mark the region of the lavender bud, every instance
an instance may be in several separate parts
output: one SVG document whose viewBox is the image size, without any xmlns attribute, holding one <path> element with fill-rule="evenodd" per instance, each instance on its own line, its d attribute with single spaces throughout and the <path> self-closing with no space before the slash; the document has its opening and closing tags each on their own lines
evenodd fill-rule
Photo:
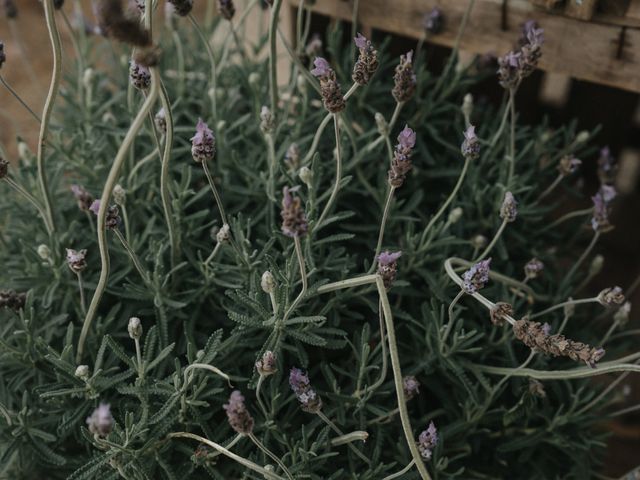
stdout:
<svg viewBox="0 0 640 480">
<path fill-rule="evenodd" d="M 256 369 L 261 376 L 266 377 L 274 374 L 277 372 L 276 357 L 275 353 L 269 350 L 268 350 L 263 353 L 261 360 L 256 361 L 255 365 Z"/>
<path fill-rule="evenodd" d="M 478 249 L 479 250 L 483 248 L 488 244 L 488 240 L 484 235 L 478 234 L 471 238 L 471 245 L 472 245 L 474 249 Z"/>
<path fill-rule="evenodd" d="M 561 176 L 567 176 L 574 173 L 579 167 L 582 163 L 582 161 L 578 159 L 571 155 L 567 155 L 562 157 L 559 163 L 558 168 L 559 172 Z"/>
<path fill-rule="evenodd" d="M 406 125 L 397 138 L 398 142 L 395 148 L 390 170 L 388 172 L 388 181 L 391 186 L 397 188 L 403 185 L 407 175 L 412 168 L 412 164 L 411 159 L 416 141 L 416 133 Z"/>
<path fill-rule="evenodd" d="M 261 287 L 264 292 L 269 294 L 274 292 L 276 287 L 276 283 L 275 279 L 273 275 L 270 271 L 266 271 L 262 274 L 261 281 Z"/>
<path fill-rule="evenodd" d="M 422 457 L 426 460 L 430 460 L 432 456 L 432 451 L 436 446 L 438 442 L 438 437 L 437 430 L 433 422 L 430 422 L 428 428 L 422 432 L 419 436 L 418 441 L 418 448 Z"/>
<path fill-rule="evenodd" d="M 507 316 L 513 316 L 513 309 L 512 305 L 505 302 L 496 302 L 490 310 L 490 318 L 492 323 L 497 326 L 503 325 L 505 320 Z"/>
<path fill-rule="evenodd" d="M 589 276 L 594 276 L 598 274 L 602 270 L 604 263 L 604 256 L 600 254 L 597 254 L 592 260 L 590 265 L 589 272 Z"/>
<path fill-rule="evenodd" d="M 29 166 L 31 165 L 31 161 L 33 157 L 33 153 L 26 142 L 20 137 L 18 137 L 17 146 L 18 152 L 18 156 L 24 165 Z"/>
<path fill-rule="evenodd" d="M 114 204 L 108 207 L 105 221 L 105 225 L 107 229 L 113 229 L 117 228 L 121 221 L 118 208 Z M 97 217 L 100 209 L 101 202 L 99 199 L 94 201 L 89 208 Z"/>
<path fill-rule="evenodd" d="M 141 338 L 143 333 L 143 329 L 140 318 L 136 317 L 130 317 L 128 324 L 128 333 L 131 339 L 137 340 Z"/>
<path fill-rule="evenodd" d="M 90 370 L 88 366 L 86 365 L 78 365 L 74 373 L 75 377 L 79 378 L 84 381 L 88 381 L 90 374 Z"/>
<path fill-rule="evenodd" d="M 338 82 L 337 81 L 335 72 L 324 58 L 320 57 L 316 57 L 314 61 L 314 67 L 310 73 L 320 79 L 321 96 L 325 107 L 330 113 L 338 113 L 345 109 L 345 102 Z"/>
<path fill-rule="evenodd" d="M 621 288 L 617 286 L 605 289 L 600 292 L 597 297 L 598 302 L 605 307 L 613 307 L 617 305 L 621 305 L 625 302 L 625 297 Z"/>
<path fill-rule="evenodd" d="M 468 122 L 471 117 L 473 110 L 474 104 L 474 100 L 472 94 L 468 93 L 463 97 L 463 102 L 461 108 L 462 113 L 466 120 Z"/>
<path fill-rule="evenodd" d="M 546 398 L 546 392 L 542 383 L 536 379 L 530 378 L 529 381 L 529 392 L 534 396 L 541 398 Z"/>
<path fill-rule="evenodd" d="M 226 412 L 230 426 L 238 433 L 247 435 L 252 433 L 254 425 L 254 421 L 251 415 L 246 408 L 244 402 L 245 398 L 240 391 L 236 390 L 231 393 L 229 398 L 229 402 L 222 406 Z"/>
<path fill-rule="evenodd" d="M 85 269 L 87 265 L 85 257 L 88 250 L 84 249 L 78 251 L 71 249 L 66 249 L 66 260 L 69 267 L 74 273 L 79 274 Z"/>
<path fill-rule="evenodd" d="M 25 307 L 27 295 L 24 292 L 20 293 L 13 290 L 0 290 L 0 308 L 8 308 L 17 312 Z"/>
<path fill-rule="evenodd" d="M 586 143 L 589 139 L 591 135 L 589 131 L 583 130 L 578 133 L 575 138 L 575 143 L 580 144 Z"/>
<path fill-rule="evenodd" d="M 513 89 L 517 87 L 521 79 L 520 73 L 522 62 L 522 54 L 511 51 L 505 55 L 498 58 L 498 63 L 499 69 L 497 71 L 500 85 L 506 89 Z"/>
<path fill-rule="evenodd" d="M 378 255 L 377 260 L 378 263 L 377 272 L 382 278 L 384 285 L 387 290 L 390 289 L 397 276 L 397 261 L 402 256 L 402 251 L 394 252 L 385 251 Z"/>
<path fill-rule="evenodd" d="M 284 159 L 286 164 L 290 171 L 294 171 L 298 170 L 300 163 L 300 149 L 297 143 L 292 143 L 287 150 L 285 154 L 285 158 Z"/>
<path fill-rule="evenodd" d="M 479 157 L 480 151 L 480 143 L 478 138 L 475 132 L 475 126 L 471 125 L 463 132 L 464 136 L 464 140 L 461 146 L 461 152 L 464 157 L 470 160 L 475 160 Z"/>
<path fill-rule="evenodd" d="M 370 41 L 359 32 L 354 41 L 359 50 L 359 55 L 353 69 L 352 78 L 358 85 L 366 85 L 375 73 L 379 66 L 378 53 L 375 49 Z"/>
<path fill-rule="evenodd" d="M 310 413 L 316 413 L 321 410 L 322 406 L 321 398 L 317 395 L 316 391 L 311 387 L 309 377 L 301 370 L 295 367 L 290 370 L 289 381 L 291 388 L 299 401 L 303 410 Z"/>
<path fill-rule="evenodd" d="M 413 67 L 412 58 L 413 60 L 413 51 L 409 51 L 408 53 L 400 56 L 400 62 L 395 69 L 394 80 L 394 87 L 392 90 L 392 94 L 395 100 L 399 103 L 403 103 L 409 100 L 415 93 L 417 83 L 417 79 Z"/>
<path fill-rule="evenodd" d="M 120 206 L 124 206 L 126 202 L 126 191 L 120 184 L 116 184 L 113 190 L 113 197 L 116 204 Z"/>
<path fill-rule="evenodd" d="M 9 164 L 9 162 L 4 159 L 5 158 L 0 157 L 0 180 L 5 178 L 8 174 Z"/>
<path fill-rule="evenodd" d="M 192 143 L 192 148 L 191 150 L 194 161 L 201 163 L 210 161 L 214 159 L 216 151 L 215 146 L 215 137 L 212 130 L 208 126 L 200 117 L 196 126 L 196 134 L 190 139 Z"/>
<path fill-rule="evenodd" d="M 455 207 L 450 213 L 448 218 L 448 222 L 453 225 L 459 221 L 463 215 L 463 209 L 459 207 Z"/>
<path fill-rule="evenodd" d="M 433 34 L 437 34 L 441 32 L 443 28 L 444 24 L 444 18 L 442 10 L 438 7 L 434 7 L 431 11 L 424 16 L 423 21 L 423 26 L 426 32 Z"/>
<path fill-rule="evenodd" d="M 193 0 L 167 0 L 173 7 L 174 13 L 180 16 L 187 16 L 191 11 L 193 7 Z"/>
<path fill-rule="evenodd" d="M 301 74 L 299 74 L 296 79 L 296 84 L 297 88 L 301 95 L 306 96 L 306 95 L 308 91 L 307 79 Z"/>
<path fill-rule="evenodd" d="M 43 260 L 47 261 L 51 259 L 51 253 L 50 249 L 47 245 L 43 244 L 42 244 L 37 247 L 37 252 L 40 258 Z"/>
<path fill-rule="evenodd" d="M 82 80 L 83 87 L 87 90 L 91 90 L 95 76 L 95 71 L 91 68 L 86 68 L 83 73 Z"/>
<path fill-rule="evenodd" d="M 260 116 L 261 120 L 260 127 L 262 131 L 265 135 L 272 133 L 275 127 L 275 120 L 270 110 L 267 106 L 262 106 Z"/>
<path fill-rule="evenodd" d="M 614 321 L 620 326 L 625 326 L 628 322 L 631 309 L 631 303 L 627 301 L 618 308 L 614 315 Z"/>
<path fill-rule="evenodd" d="M 154 117 L 154 122 L 158 130 L 163 133 L 166 133 L 167 128 L 166 119 L 166 113 L 164 108 L 161 108 L 156 114 Z"/>
<path fill-rule="evenodd" d="M 86 421 L 89 431 L 94 435 L 104 438 L 113 430 L 114 420 L 110 411 L 110 404 L 100 403 L 99 407 L 95 409 L 90 417 L 87 417 Z"/>
<path fill-rule="evenodd" d="M 375 119 L 377 127 L 378 132 L 381 135 L 385 136 L 389 134 L 389 127 L 387 122 L 383 115 L 379 112 L 375 112 Z"/>
<path fill-rule="evenodd" d="M 300 179 L 306 184 L 309 189 L 313 189 L 313 174 L 312 170 L 305 166 L 301 168 L 298 174 Z"/>
<path fill-rule="evenodd" d="M 599 232 L 604 232 L 610 230 L 612 226 L 609 220 L 609 212 L 610 208 L 608 203 L 601 192 L 599 192 L 592 198 L 593 204 L 593 215 L 591 220 L 591 224 L 594 231 Z"/>
<path fill-rule="evenodd" d="M 306 215 L 302 206 L 301 199 L 294 194 L 299 187 L 290 188 L 285 186 L 283 190 L 282 211 L 281 209 L 282 224 L 281 231 L 287 236 L 292 237 L 300 237 L 306 235 L 308 228 L 308 224 Z"/>
<path fill-rule="evenodd" d="M 6 55 L 4 49 L 4 43 L 0 41 L 0 70 L 6 61 Z"/>
<path fill-rule="evenodd" d="M 230 227 L 228 224 L 224 224 L 218 231 L 216 234 L 216 241 L 221 244 L 225 244 L 230 243 L 231 236 L 230 231 Z"/>
<path fill-rule="evenodd" d="M 221 16 L 227 20 L 231 20 L 235 14 L 235 8 L 233 0 L 218 0 L 218 11 Z"/>
<path fill-rule="evenodd" d="M 74 183 L 70 188 L 73 194 L 76 199 L 79 209 L 83 211 L 89 211 L 94 201 L 94 200 L 90 193 L 83 187 Z"/>
<path fill-rule="evenodd" d="M 472 294 L 483 288 L 489 280 L 491 258 L 478 262 L 463 274 L 463 282 L 462 289 L 468 294 Z"/>
<path fill-rule="evenodd" d="M 533 279 L 537 277 L 541 274 L 544 269 L 544 264 L 538 259 L 534 257 L 530 261 L 526 263 L 524 267 L 525 277 L 528 279 Z"/>
<path fill-rule="evenodd" d="M 146 90 L 150 87 L 151 81 L 151 75 L 149 69 L 145 66 L 138 63 L 133 60 L 130 61 L 129 75 L 131 84 L 138 90 Z"/>
<path fill-rule="evenodd" d="M 508 222 L 512 222 L 516 220 L 517 216 L 517 203 L 512 193 L 510 192 L 506 192 L 504 198 L 500 211 L 500 216 L 504 221 Z"/>
<path fill-rule="evenodd" d="M 403 390 L 406 400 L 408 401 L 410 400 L 419 394 L 420 383 L 415 376 L 405 376 L 403 379 Z"/>
</svg>

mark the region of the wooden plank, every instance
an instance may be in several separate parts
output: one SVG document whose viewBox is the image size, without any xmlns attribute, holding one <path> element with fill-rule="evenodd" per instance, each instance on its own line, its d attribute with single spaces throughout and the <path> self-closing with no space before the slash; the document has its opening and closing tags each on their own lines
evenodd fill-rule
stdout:
<svg viewBox="0 0 640 480">
<path fill-rule="evenodd" d="M 544 75 L 539 95 L 540 100 L 544 103 L 559 108 L 563 108 L 566 104 L 570 93 L 571 85 L 571 78 L 565 74 L 552 72 L 548 72 Z"/>
<path fill-rule="evenodd" d="M 640 93 L 640 55 L 635 53 L 640 49 L 640 28 L 630 27 L 625 30 L 625 45 L 621 55 L 617 56 L 621 27 L 595 22 L 590 23 L 541 11 L 526 0 L 510 0 L 508 4 L 506 32 L 502 30 L 502 0 L 477 0 L 466 31 L 461 40 L 461 48 L 477 54 L 492 52 L 503 54 L 512 49 L 520 34 L 521 24 L 530 19 L 534 19 L 544 28 L 546 39 L 540 66 L 544 70 L 566 74 L 573 77 Z M 363 23 L 384 31 L 417 39 L 423 36 L 422 20 L 424 13 L 437 6 L 442 10 L 446 20 L 444 29 L 440 34 L 429 36 L 429 42 L 450 47 L 454 44 L 457 31 L 468 4 L 468 0 L 395 0 L 391 9 L 387 0 L 369 0 L 360 3 L 359 18 Z M 318 13 L 349 21 L 352 15 L 350 3 L 339 0 L 318 0 L 312 8 Z M 299 0 L 288 0 L 296 6 Z"/>
<path fill-rule="evenodd" d="M 626 13 L 625 16 L 630 18 L 640 20 L 640 0 L 631 0 L 631 4 L 630 4 Z"/>
<path fill-rule="evenodd" d="M 561 0 L 528 0 L 534 5 L 544 8 L 548 10 L 550 10 L 554 8 L 556 4 L 560 3 Z"/>
<path fill-rule="evenodd" d="M 582 20 L 591 20 L 595 12 L 597 5 L 597 0 L 568 0 L 567 5 L 565 9 L 565 14 L 570 17 L 576 18 Z"/>
</svg>

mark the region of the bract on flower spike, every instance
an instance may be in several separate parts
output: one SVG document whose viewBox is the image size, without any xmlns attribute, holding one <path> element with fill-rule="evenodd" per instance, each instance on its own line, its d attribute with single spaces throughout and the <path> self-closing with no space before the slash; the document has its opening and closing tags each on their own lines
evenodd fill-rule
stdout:
<svg viewBox="0 0 640 480">
<path fill-rule="evenodd" d="M 400 57 L 400 62 L 395 69 L 394 80 L 394 86 L 392 90 L 392 94 L 395 100 L 400 103 L 403 103 L 411 99 L 415 92 L 417 84 L 417 78 L 413 68 L 413 51 L 410 51 Z"/>
<path fill-rule="evenodd" d="M 316 57 L 314 61 L 314 68 L 309 72 L 314 76 L 318 78 L 320 82 L 321 95 L 325 108 L 332 113 L 338 113 L 345 109 L 345 101 L 341 91 L 340 85 L 337 81 L 335 72 L 324 57 Z"/>
</svg>

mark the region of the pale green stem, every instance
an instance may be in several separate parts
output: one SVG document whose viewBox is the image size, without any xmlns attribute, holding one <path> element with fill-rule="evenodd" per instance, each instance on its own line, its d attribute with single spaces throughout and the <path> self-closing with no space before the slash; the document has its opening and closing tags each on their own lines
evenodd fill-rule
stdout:
<svg viewBox="0 0 640 480">
<path fill-rule="evenodd" d="M 593 207 L 574 211 L 566 214 L 556 220 L 543 230 L 544 231 L 557 226 L 566 221 L 576 217 L 588 215 L 593 213 Z"/>
<path fill-rule="evenodd" d="M 482 365 L 474 365 L 475 368 L 482 372 L 499 375 L 508 375 L 522 377 L 529 377 L 541 380 L 562 380 L 586 378 L 616 372 L 640 372 L 640 365 L 635 364 L 617 363 L 599 364 L 596 369 L 589 367 L 581 367 L 572 369 L 551 371 L 531 369 L 527 369 L 497 367 Z"/>
<path fill-rule="evenodd" d="M 318 81 L 312 76 L 307 68 L 302 63 L 299 58 L 292 49 L 287 40 L 285 36 L 282 32 L 280 28 L 278 28 L 278 34 L 283 45 L 284 45 L 287 52 L 292 62 L 297 66 L 299 70 L 302 74 L 307 80 L 310 85 L 320 94 L 320 89 Z"/>
<path fill-rule="evenodd" d="M 211 98 L 212 104 L 212 116 L 216 122 L 218 119 L 217 111 L 216 88 L 216 84 L 217 80 L 216 75 L 216 66 L 214 53 L 209 42 L 194 16 L 190 13 L 188 17 L 201 41 L 204 45 L 206 50 L 210 65 L 211 72 L 210 73 L 210 80 L 214 93 Z"/>
<path fill-rule="evenodd" d="M 402 476 L 410 470 L 413 466 L 415 462 L 412 460 L 406 467 L 399 471 L 393 474 L 387 476 L 382 479 L 384 480 L 390 480 L 402 477 Z"/>
<path fill-rule="evenodd" d="M 316 413 L 330 428 L 340 436 L 344 436 L 344 434 L 336 424 L 332 421 L 319 409 Z M 350 443 L 347 443 L 348 447 L 361 459 L 366 463 L 370 465 L 371 461 L 361 452 L 354 446 Z"/>
<path fill-rule="evenodd" d="M 610 338 L 613 333 L 619 325 L 619 322 L 614 320 L 614 321 L 609 328 L 605 334 L 602 338 L 601 345 L 605 345 Z"/>
<path fill-rule="evenodd" d="M 38 212 L 42 218 L 45 224 L 45 228 L 47 225 L 46 214 L 42 206 L 38 200 L 31 194 L 19 184 L 9 177 L 7 175 L 3 180 L 17 192 L 23 196 L 31 203 Z"/>
<path fill-rule="evenodd" d="M 185 65 L 184 54 L 181 40 L 179 35 L 177 31 L 173 30 L 171 34 L 176 53 L 177 60 L 178 76 L 178 87 L 177 89 L 179 98 L 182 98 L 185 88 Z"/>
<path fill-rule="evenodd" d="M 336 141 L 336 177 L 334 186 L 331 194 L 316 224 L 317 227 L 320 228 L 324 220 L 330 211 L 337 197 L 340 188 L 340 184 L 342 177 L 342 158 L 340 142 L 339 117 L 338 114 L 333 114 Z"/>
<path fill-rule="evenodd" d="M 126 239 L 119 230 L 120 229 L 116 228 L 112 230 L 116 236 L 124 247 L 136 269 L 144 282 L 147 283 L 150 281 L 149 274 L 142 265 L 139 259 Z"/>
<path fill-rule="evenodd" d="M 225 447 L 226 449 L 230 449 L 234 446 L 241 440 L 243 439 L 244 435 L 240 434 L 237 434 Z M 222 454 L 220 453 L 222 452 L 216 451 L 212 453 L 211 452 L 210 457 L 214 458 Z"/>
<path fill-rule="evenodd" d="M 125 237 L 127 241 L 130 241 L 131 237 L 130 230 L 130 223 L 127 210 L 125 205 L 119 205 L 122 212 L 123 219 L 125 230 Z"/>
<path fill-rule="evenodd" d="M 508 176 L 505 185 L 507 189 L 509 188 L 514 175 L 515 169 L 515 133 L 516 123 L 515 100 L 515 88 L 512 88 L 508 91 L 511 98 L 510 107 L 510 141 L 509 154 L 508 158 L 509 164 Z"/>
<path fill-rule="evenodd" d="M 83 280 L 81 272 L 77 272 L 78 287 L 79 289 L 81 307 L 81 311 L 83 315 L 86 315 L 86 303 L 84 291 L 84 287 Z"/>
<path fill-rule="evenodd" d="M 282 0 L 275 0 L 271 8 L 270 24 L 269 29 L 269 67 L 270 73 L 269 80 L 271 104 L 271 110 L 275 116 L 276 115 L 278 104 L 278 91 L 277 68 L 277 52 L 276 37 L 278 26 L 279 15 L 282 4 Z"/>
<path fill-rule="evenodd" d="M 358 441 L 366 442 L 369 437 L 368 432 L 364 431 L 355 431 L 350 433 L 333 438 L 330 442 L 332 446 L 339 446 Z"/>
<path fill-rule="evenodd" d="M 407 444 L 417 468 L 423 480 L 430 480 L 431 478 L 425 466 L 416 444 L 406 404 L 406 399 L 404 393 L 403 380 L 398 353 L 397 345 L 393 320 L 391 309 L 382 278 L 377 275 L 376 283 L 383 308 L 385 318 L 390 355 L 400 417 Z"/>
<path fill-rule="evenodd" d="M 361 392 L 359 386 L 352 396 L 359 398 L 378 389 L 384 382 L 386 378 L 388 370 L 387 349 L 386 344 L 384 319 L 381 302 L 379 302 L 379 325 L 381 338 L 380 343 L 381 347 L 382 365 L 379 377 L 374 383 L 366 388 Z"/>
<path fill-rule="evenodd" d="M 255 445 L 274 461 L 275 461 L 289 479 L 293 480 L 293 476 L 291 474 L 288 469 L 281 460 L 266 447 L 252 432 L 246 435 L 252 440 Z"/>
<path fill-rule="evenodd" d="M 590 402 L 582 408 L 576 412 L 576 415 L 580 415 L 590 410 L 601 401 L 618 385 L 632 372 L 625 372 L 613 381 L 597 396 Z"/>
<path fill-rule="evenodd" d="M 305 0 L 300 0 L 298 7 L 296 18 L 296 50 L 300 55 L 304 47 L 302 40 L 303 30 L 303 22 L 305 6 Z"/>
<path fill-rule="evenodd" d="M 222 244 L 218 242 L 215 246 L 213 250 L 209 256 L 204 262 L 204 264 L 205 266 L 209 264 L 215 257 L 220 249 L 220 248 Z"/>
<path fill-rule="evenodd" d="M 132 184 L 132 180 L 140 169 L 149 162 L 153 160 L 159 150 L 155 149 L 153 151 L 144 157 L 138 162 L 136 164 L 129 174 L 127 180 L 127 184 Z"/>
<path fill-rule="evenodd" d="M 480 256 L 475 259 L 473 263 L 476 263 L 484 259 L 488 255 L 495 245 L 503 232 L 508 222 L 505 218 L 501 224 L 499 228 L 491 241 Z"/>
<path fill-rule="evenodd" d="M 295 310 L 299 304 L 305 296 L 308 288 L 308 282 L 305 263 L 300 240 L 298 236 L 294 236 L 294 242 L 296 254 L 299 266 L 302 284 L 302 289 L 299 294 L 291 305 L 285 313 L 281 323 L 284 323 Z"/>
<path fill-rule="evenodd" d="M 443 349 L 446 341 L 449 335 L 451 330 L 454 323 L 453 314 L 453 310 L 455 306 L 460 299 L 465 294 L 465 290 L 460 290 L 456 296 L 450 304 L 448 308 L 448 322 L 447 324 L 441 340 L 441 349 Z"/>
<path fill-rule="evenodd" d="M 41 119 L 26 103 L 8 83 L 0 74 L 0 81 L 14 98 L 20 102 L 23 107 L 31 114 L 38 123 L 41 123 Z"/>
<path fill-rule="evenodd" d="M 134 338 L 135 347 L 136 351 L 137 366 L 138 370 L 138 374 L 139 378 L 143 378 L 144 376 L 144 372 L 142 358 L 140 344 L 139 338 Z"/>
<path fill-rule="evenodd" d="M 580 266 L 588 256 L 591 252 L 598 240 L 601 232 L 596 231 L 591 241 L 583 253 L 572 267 L 566 276 L 564 280 L 570 279 L 575 273 Z"/>
<path fill-rule="evenodd" d="M 208 166 L 206 161 L 203 161 L 202 164 L 204 171 L 209 183 L 215 198 L 216 203 L 218 207 L 223 225 L 228 225 L 226 214 L 223 206 L 222 201 L 209 170 Z"/>
<path fill-rule="evenodd" d="M 152 82 L 149 94 L 131 125 L 122 143 L 119 148 L 105 183 L 101 197 L 101 201 L 97 219 L 97 231 L 101 262 L 101 273 L 84 321 L 78 344 L 76 358 L 78 365 L 81 361 L 84 350 L 84 345 L 99 304 L 107 285 L 110 265 L 106 231 L 106 216 L 113 189 L 118 179 L 121 168 L 128 154 L 131 145 L 142 126 L 148 113 L 155 102 L 159 89 L 158 75 L 156 67 L 150 69 Z"/>
<path fill-rule="evenodd" d="M 564 177 L 565 176 L 561 174 L 556 177 L 556 178 L 547 189 L 541 193 L 534 203 L 537 203 L 554 191 L 555 188 L 560 184 Z"/>
<path fill-rule="evenodd" d="M 272 202 L 276 201 L 275 195 L 275 191 L 276 183 L 275 174 L 277 163 L 274 140 L 272 133 L 265 133 L 265 138 L 267 145 L 268 149 L 269 163 L 269 175 L 267 187 L 267 196 Z M 269 206 L 271 214 L 272 212 L 273 208 Z"/>
<path fill-rule="evenodd" d="M 247 468 L 256 472 L 271 480 L 284 480 L 284 478 L 247 459 L 236 454 L 224 447 L 201 436 L 186 432 L 175 432 L 167 435 L 167 438 L 188 438 L 205 444 L 242 465 Z"/>
<path fill-rule="evenodd" d="M 512 95 L 509 94 L 507 103 L 498 129 L 492 139 L 489 145 L 488 149 L 492 150 L 496 143 L 502 135 L 506 126 L 507 121 L 509 117 L 511 109 L 511 105 L 514 99 Z"/>
<path fill-rule="evenodd" d="M 317 289 L 317 293 L 320 294 L 328 293 L 333 291 L 365 285 L 369 285 L 375 283 L 378 276 L 377 274 L 371 274 L 357 277 L 328 284 L 321 286 Z"/>
<path fill-rule="evenodd" d="M 589 298 L 579 299 L 576 300 L 572 299 L 553 306 L 541 311 L 533 314 L 528 317 L 532 320 L 536 318 L 540 317 L 553 311 L 567 306 L 574 305 L 589 303 L 598 303 L 599 301 L 597 297 L 593 297 Z"/>
<path fill-rule="evenodd" d="M 607 415 L 610 418 L 619 416 L 634 412 L 640 410 L 640 404 L 636 404 L 638 405 L 633 406 L 613 412 Z M 639 365 L 639 370 L 635 370 L 640 372 L 640 367 Z"/>
<path fill-rule="evenodd" d="M 39 135 L 37 154 L 37 161 L 38 179 L 45 208 L 50 236 L 55 232 L 55 223 L 46 174 L 45 165 L 45 148 L 49 127 L 50 120 L 60 83 L 61 71 L 61 45 L 60 38 L 55 18 L 53 0 L 43 0 L 46 22 L 52 47 L 53 55 L 53 60 L 52 73 L 50 85 L 43 111 Z"/>
<path fill-rule="evenodd" d="M 265 404 L 264 403 L 261 397 L 261 387 L 265 377 L 264 375 L 260 374 L 256 387 L 256 398 L 258 402 L 260 408 L 265 418 L 269 418 L 269 414 Z"/>
<path fill-rule="evenodd" d="M 425 238 L 429 231 L 449 206 L 456 196 L 463 182 L 465 177 L 468 170 L 469 165 L 471 161 L 469 157 L 466 157 L 463 167 L 457 182 L 454 188 L 445 202 L 441 207 L 437 213 L 432 218 L 426 227 L 422 235 L 423 240 Z"/>
<path fill-rule="evenodd" d="M 194 363 L 187 366 L 183 372 L 183 378 L 184 382 L 183 384 L 183 388 L 186 388 L 191 381 L 191 377 L 189 377 L 189 373 L 193 370 L 200 369 L 209 371 L 221 377 L 226 380 L 230 388 L 233 388 L 230 377 L 225 373 L 216 367 L 212 365 L 200 363 Z"/>
<path fill-rule="evenodd" d="M 368 273 L 372 273 L 377 265 L 377 260 L 381 250 L 384 237 L 385 229 L 393 197 L 396 187 L 390 186 L 387 196 L 384 209 L 380 227 L 378 239 L 376 247 L 373 261 Z"/>
</svg>

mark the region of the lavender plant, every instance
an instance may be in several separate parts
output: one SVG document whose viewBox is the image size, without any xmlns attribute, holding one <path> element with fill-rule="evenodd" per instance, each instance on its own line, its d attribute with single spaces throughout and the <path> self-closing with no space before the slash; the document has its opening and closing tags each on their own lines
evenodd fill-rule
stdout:
<svg viewBox="0 0 640 480">
<path fill-rule="evenodd" d="M 614 390 L 622 376 L 603 388 L 588 380 L 599 374 L 640 371 L 623 331 L 630 311 L 619 286 L 589 297 L 588 282 L 602 266 L 602 257 L 592 255 L 598 239 L 610 229 L 612 158 L 601 161 L 601 188 L 592 205 L 552 221 L 555 204 L 568 198 L 581 202 L 578 158 L 593 154 L 589 133 L 576 133 L 575 123 L 559 129 L 517 124 L 514 95 L 542 53 L 543 31 L 533 23 L 524 26 L 524 40 L 498 62 L 506 99 L 499 112 L 475 104 L 468 91 L 486 74 L 475 67 L 447 68 L 439 78 L 411 51 L 396 59 L 386 53 L 385 43 L 355 35 L 355 59 L 343 48 L 341 27 L 329 31 L 326 46 L 313 39 L 317 58 L 304 59 L 309 29 L 300 28 L 297 46 L 284 41 L 291 58 L 291 82 L 282 86 L 276 73 L 275 48 L 281 0 L 269 1 L 269 36 L 249 54 L 241 36 L 247 14 L 258 14 L 256 3 L 216 2 L 221 19 L 197 18 L 191 1 L 168 0 L 165 22 L 156 21 L 163 2 L 141 1 L 128 13 L 120 0 L 98 1 L 98 27 L 73 30 L 80 72 L 61 79 L 58 20 L 52 0 L 43 1 L 56 64 L 42 118 L 36 160 L 0 161 L 1 261 L 0 471 L 5 479 L 97 479 L 266 478 L 270 479 L 515 478 L 589 478 L 600 466 Z M 222 45 L 209 45 L 213 33 L 224 38 Z M 15 68 L 15 59 L 3 58 L 2 68 Z M 309 16 L 301 9 L 299 25 Z"/>
</svg>

